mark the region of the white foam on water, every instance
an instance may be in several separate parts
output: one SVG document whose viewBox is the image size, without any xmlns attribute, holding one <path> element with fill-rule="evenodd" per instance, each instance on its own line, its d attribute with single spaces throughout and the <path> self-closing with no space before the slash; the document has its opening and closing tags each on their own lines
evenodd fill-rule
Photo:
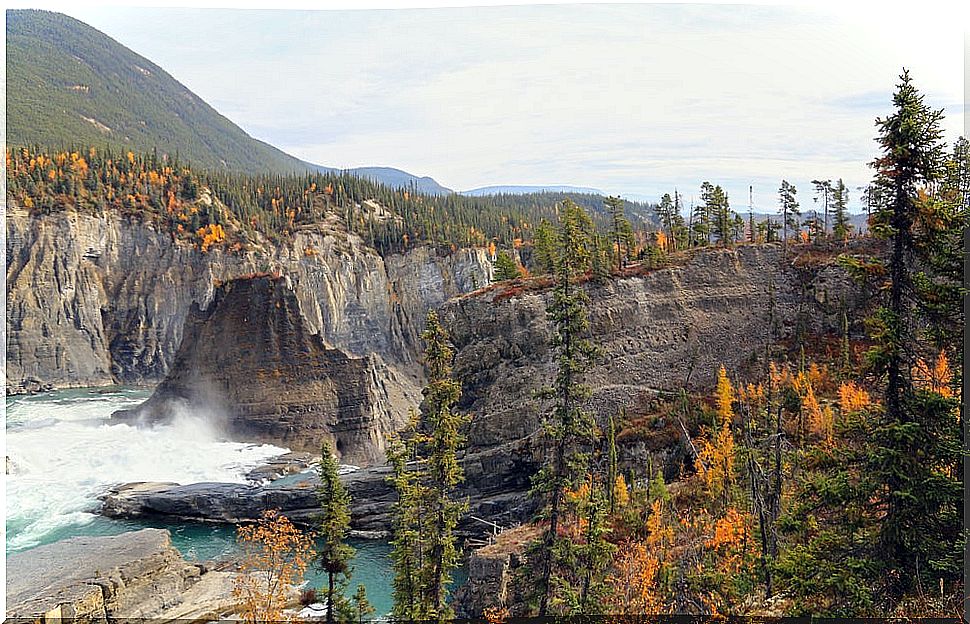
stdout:
<svg viewBox="0 0 970 624">
<path fill-rule="evenodd" d="M 286 448 L 225 441 L 212 423 L 218 421 L 211 414 L 180 411 L 170 424 L 148 427 L 136 427 L 107 420 L 113 411 L 139 404 L 145 394 L 122 390 L 108 393 L 68 392 L 11 401 L 7 405 L 6 449 L 12 463 L 12 472 L 6 478 L 7 553 L 42 544 L 52 532 L 92 521 L 99 504 L 98 497 L 112 485 L 135 481 L 169 481 L 183 484 L 208 481 L 245 483 L 245 473 L 272 457 L 288 452 Z"/>
</svg>

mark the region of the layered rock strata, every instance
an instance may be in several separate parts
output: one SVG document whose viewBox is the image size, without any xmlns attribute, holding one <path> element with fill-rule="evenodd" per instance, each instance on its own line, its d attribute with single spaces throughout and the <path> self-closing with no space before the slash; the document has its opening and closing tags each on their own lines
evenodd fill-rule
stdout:
<svg viewBox="0 0 970 624">
<path fill-rule="evenodd" d="M 843 311 L 863 304 L 862 296 L 839 267 L 828 264 L 821 269 L 803 270 L 777 245 L 699 251 L 677 265 L 599 284 L 587 283 L 591 340 L 601 349 L 601 356 L 584 376 L 593 393 L 589 409 L 602 418 L 660 391 L 710 390 L 721 364 L 733 375 L 762 372 L 765 342 L 815 340 L 820 334 L 840 334 Z M 496 288 L 450 300 L 439 311 L 456 349 L 454 375 L 463 382 L 460 409 L 473 415 L 467 436 L 472 452 L 533 434 L 548 406 L 533 399 L 536 390 L 553 382 L 556 364 L 549 346 L 554 328 L 545 311 L 552 295 L 551 290 L 517 292 L 507 288 Z"/>
<path fill-rule="evenodd" d="M 113 417 L 152 424 L 172 418 L 182 412 L 205 413 L 210 422 L 222 423 L 228 435 L 239 440 L 268 442 L 303 451 L 319 451 L 322 443 L 327 441 L 345 463 L 364 465 L 383 462 L 386 438 L 404 424 L 408 408 L 417 404 L 421 393 L 410 378 L 390 368 L 376 352 L 359 358 L 327 346 L 303 316 L 297 295 L 284 277 L 264 276 L 232 280 L 218 287 L 207 309 L 194 304 L 186 320 L 182 340 L 169 374 L 147 401 L 137 408 L 116 413 Z"/>
<path fill-rule="evenodd" d="M 157 383 L 169 372 L 181 340 L 184 321 L 194 303 L 206 309 L 218 283 L 261 271 L 288 275 L 309 329 L 319 334 L 327 346 L 361 357 L 374 353 L 418 376 L 413 367 L 421 346 L 418 339 L 427 311 L 445 299 L 489 283 L 492 266 L 484 249 L 463 249 L 444 256 L 423 247 L 383 258 L 332 214 L 324 222 L 299 227 L 287 241 L 278 244 L 259 239 L 242 252 L 213 247 L 205 252 L 188 242 L 176 240 L 146 216 L 123 215 L 109 208 L 95 214 L 71 209 L 44 215 L 9 202 L 6 216 L 7 252 L 7 393 L 119 383 Z"/>
</svg>

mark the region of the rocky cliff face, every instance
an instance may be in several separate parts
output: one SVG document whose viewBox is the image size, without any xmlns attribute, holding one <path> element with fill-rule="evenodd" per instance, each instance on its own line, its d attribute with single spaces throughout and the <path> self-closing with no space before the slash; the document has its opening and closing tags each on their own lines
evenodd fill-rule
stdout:
<svg viewBox="0 0 970 624">
<path fill-rule="evenodd" d="M 777 245 L 697 252 L 680 265 L 649 271 L 645 275 L 609 280 L 601 285 L 587 284 L 591 335 L 604 354 L 585 377 L 593 391 L 592 404 L 595 414 L 606 415 L 631 404 L 637 396 L 657 390 L 710 389 L 720 364 L 737 373 L 754 367 L 772 323 L 777 340 L 839 329 L 841 305 L 852 307 L 859 302 L 843 271 L 830 265 L 818 270 L 802 270 Z M 468 439 L 473 449 L 497 445 L 527 436 L 536 430 L 543 407 L 531 398 L 536 389 L 552 383 L 555 365 L 548 344 L 553 328 L 545 313 L 552 292 L 510 293 L 508 289 L 494 287 L 487 292 L 453 299 L 442 308 L 441 316 L 457 349 L 454 373 L 462 382 L 461 408 L 473 414 Z"/>
<path fill-rule="evenodd" d="M 153 422 L 174 417 L 182 405 L 194 412 L 207 410 L 214 421 L 223 421 L 229 434 L 236 439 L 271 442 L 302 450 L 319 450 L 321 442 L 327 441 L 346 463 L 367 464 L 383 461 L 386 438 L 405 424 L 407 409 L 419 403 L 421 390 L 406 377 L 385 364 L 376 352 L 360 357 L 327 346 L 301 313 L 299 299 L 286 278 L 265 276 L 232 280 L 218 287 L 210 305 L 205 309 L 193 304 L 184 328 L 182 341 L 168 376 L 141 407 L 114 416 Z"/>
<path fill-rule="evenodd" d="M 287 244 L 273 246 L 264 241 L 245 253 L 231 253 L 218 249 L 205 253 L 160 231 L 149 221 L 108 211 L 97 215 L 67 211 L 42 216 L 10 203 L 7 216 L 7 388 L 9 393 L 38 388 L 157 382 L 169 371 L 182 337 L 182 327 L 193 302 L 205 308 L 212 299 L 216 283 L 260 271 L 278 272 L 289 277 L 309 330 L 320 334 L 326 345 L 359 357 L 375 353 L 392 362 L 413 363 L 420 346 L 417 342 L 426 311 L 447 298 L 489 282 L 491 268 L 484 250 L 462 250 L 445 257 L 420 248 L 402 255 L 383 258 L 346 229 L 336 217 L 298 230 Z"/>
</svg>

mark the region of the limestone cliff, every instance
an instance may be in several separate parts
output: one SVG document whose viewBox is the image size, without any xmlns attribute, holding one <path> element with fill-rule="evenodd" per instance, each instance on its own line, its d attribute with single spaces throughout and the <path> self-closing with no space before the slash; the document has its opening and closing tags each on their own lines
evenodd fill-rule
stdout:
<svg viewBox="0 0 970 624">
<path fill-rule="evenodd" d="M 182 327 L 193 302 L 205 308 L 213 297 L 215 283 L 260 271 L 278 272 L 290 278 L 309 330 L 320 334 L 326 345 L 359 357 L 374 353 L 391 362 L 413 363 L 420 348 L 417 340 L 428 307 L 489 282 L 491 267 L 484 250 L 464 249 L 446 256 L 420 248 L 384 259 L 332 215 L 323 223 L 300 227 L 286 243 L 272 244 L 262 239 L 242 253 L 213 248 L 206 253 L 159 230 L 151 220 L 106 210 L 96 214 L 67 210 L 42 216 L 10 202 L 7 215 L 7 392 L 57 387 L 158 382 L 169 371 L 182 337 Z"/>
<path fill-rule="evenodd" d="M 757 367 L 771 318 L 777 326 L 773 332 L 778 342 L 802 333 L 804 339 L 840 328 L 841 308 L 853 309 L 864 296 L 852 288 L 844 272 L 830 263 L 811 269 L 799 266 L 776 246 L 701 251 L 673 266 L 583 287 L 590 291 L 591 333 L 605 354 L 586 377 L 592 387 L 595 413 L 602 417 L 646 394 L 688 386 L 703 391 L 710 390 L 717 369 L 722 363 L 734 373 Z M 532 510 L 526 492 L 542 454 L 534 438 L 544 406 L 532 399 L 534 390 L 553 381 L 554 365 L 547 345 L 552 329 L 544 310 L 552 293 L 505 284 L 444 302 L 440 311 L 456 349 L 455 374 L 462 383 L 461 409 L 473 415 L 468 430 L 468 448 L 460 460 L 466 476 L 459 493 L 470 500 L 472 512 L 463 519 L 463 528 L 471 532 L 488 529 L 470 518 L 471 514 L 508 527 L 528 519 Z M 298 521 L 315 509 L 312 490 L 295 486 L 258 488 L 231 484 L 161 485 L 149 489 L 127 488 L 107 497 L 103 513 L 120 517 L 172 517 L 228 521 L 254 517 L 270 504 Z M 374 468 L 345 477 L 353 498 L 353 528 L 363 531 L 388 530 L 392 493 L 386 481 L 386 468 Z M 636 440 L 620 444 L 622 466 L 642 470 L 648 454 L 657 466 L 677 468 L 686 455 L 679 450 L 680 430 L 672 427 L 647 445 Z M 243 308 L 259 296 L 248 294 L 237 303 Z M 221 358 L 216 352 L 202 348 L 206 358 Z M 239 327 L 245 326 L 238 309 L 234 314 Z M 237 377 L 261 384 L 252 374 Z M 244 339 L 247 332 L 234 331 Z"/>
<path fill-rule="evenodd" d="M 123 418 L 154 421 L 172 418 L 182 404 L 191 411 L 207 410 L 214 421 L 223 421 L 229 434 L 236 439 L 271 442 L 302 450 L 319 450 L 321 442 L 328 441 L 346 463 L 366 464 L 383 462 L 386 437 L 404 425 L 408 408 L 420 402 L 420 389 L 407 377 L 388 367 L 376 352 L 359 357 L 328 347 L 303 316 L 296 293 L 284 277 L 263 276 L 232 280 L 219 286 L 210 305 L 205 310 L 195 303 L 187 317 L 182 340 L 168 376 L 141 407 L 114 415 Z"/>
</svg>

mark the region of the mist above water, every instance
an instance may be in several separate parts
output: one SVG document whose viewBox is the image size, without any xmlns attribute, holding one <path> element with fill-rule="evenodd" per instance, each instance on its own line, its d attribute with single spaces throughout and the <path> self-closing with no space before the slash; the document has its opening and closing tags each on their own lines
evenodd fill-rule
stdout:
<svg viewBox="0 0 970 624">
<path fill-rule="evenodd" d="M 109 421 L 110 413 L 135 406 L 148 397 L 147 391 L 117 388 L 109 390 L 75 390 L 7 400 L 6 444 L 10 474 L 6 478 L 6 552 L 22 550 L 45 543 L 56 533 L 63 534 L 65 527 L 90 523 L 99 505 L 98 497 L 112 485 L 135 481 L 167 481 L 185 484 L 204 481 L 245 482 L 244 474 L 267 459 L 287 452 L 286 448 L 226 441 L 218 429 L 220 420 L 214 413 L 189 411 L 185 406 L 176 407 L 170 422 L 150 427 Z"/>
</svg>

